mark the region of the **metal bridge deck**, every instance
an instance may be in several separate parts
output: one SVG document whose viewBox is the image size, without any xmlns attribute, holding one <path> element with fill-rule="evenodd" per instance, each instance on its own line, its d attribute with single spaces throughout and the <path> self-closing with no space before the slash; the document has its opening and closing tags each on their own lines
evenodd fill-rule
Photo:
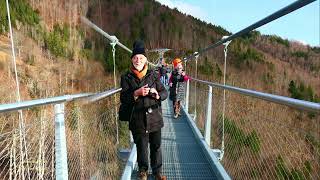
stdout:
<svg viewBox="0 0 320 180">
<path fill-rule="evenodd" d="M 176 119 L 173 118 L 173 114 L 172 101 L 168 100 L 162 102 L 162 109 L 164 121 L 164 127 L 162 130 L 162 141 L 163 165 L 163 175 L 166 175 L 168 180 L 175 179 L 217 179 L 215 174 L 209 162 L 206 158 L 206 156 L 200 146 L 187 121 L 187 116 L 184 114 L 180 117 Z M 138 168 L 136 164 L 135 170 L 132 175 L 132 179 L 137 179 L 137 172 Z M 151 175 L 149 175 L 148 179 L 153 179 Z M 151 174 L 151 169 L 149 166 L 149 174 Z"/>
</svg>

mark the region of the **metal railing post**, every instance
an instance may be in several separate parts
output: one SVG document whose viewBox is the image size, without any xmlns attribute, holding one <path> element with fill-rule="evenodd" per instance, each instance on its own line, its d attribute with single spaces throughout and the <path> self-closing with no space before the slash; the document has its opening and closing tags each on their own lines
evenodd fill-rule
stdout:
<svg viewBox="0 0 320 180">
<path fill-rule="evenodd" d="M 68 171 L 67 156 L 66 139 L 65 128 L 64 109 L 64 103 L 60 103 L 62 104 L 58 104 L 54 105 L 55 121 L 55 147 L 56 167 L 56 179 L 59 180 L 68 180 Z"/>
<path fill-rule="evenodd" d="M 189 84 L 190 80 L 187 80 L 186 91 L 185 107 L 185 109 L 188 114 L 189 100 Z"/>
<path fill-rule="evenodd" d="M 205 128 L 205 140 L 210 148 L 211 140 L 211 124 L 212 108 L 212 86 L 208 86 L 209 88 L 208 96 L 207 113 Z"/>
</svg>

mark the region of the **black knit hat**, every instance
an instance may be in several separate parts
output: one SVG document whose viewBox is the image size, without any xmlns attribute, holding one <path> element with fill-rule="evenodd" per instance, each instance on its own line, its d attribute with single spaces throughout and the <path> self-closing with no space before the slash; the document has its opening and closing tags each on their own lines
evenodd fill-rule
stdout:
<svg viewBox="0 0 320 180">
<path fill-rule="evenodd" d="M 133 51 L 131 57 L 131 58 L 137 54 L 141 54 L 145 55 L 145 50 L 143 41 L 139 40 L 136 40 L 133 45 Z"/>
</svg>

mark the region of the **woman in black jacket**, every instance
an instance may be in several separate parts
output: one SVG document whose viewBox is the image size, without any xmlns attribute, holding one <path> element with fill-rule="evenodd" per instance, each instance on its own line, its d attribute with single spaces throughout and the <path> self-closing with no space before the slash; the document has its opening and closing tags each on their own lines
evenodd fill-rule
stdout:
<svg viewBox="0 0 320 180">
<path fill-rule="evenodd" d="M 148 143 L 150 143 L 150 155 L 152 172 L 156 179 L 162 180 L 167 178 L 161 175 L 162 165 L 161 142 L 161 129 L 164 125 L 162 115 L 161 102 L 167 98 L 167 92 L 156 74 L 153 70 L 148 70 L 147 59 L 145 56 L 144 44 L 140 41 L 135 41 L 133 49 L 133 53 L 131 57 L 132 65 L 129 71 L 121 76 L 121 85 L 122 89 L 120 97 L 121 105 L 126 108 L 128 114 L 130 114 L 129 124 L 129 128 L 132 132 L 135 143 L 137 147 L 137 157 L 139 169 L 139 179 L 147 180 L 148 160 Z"/>
</svg>

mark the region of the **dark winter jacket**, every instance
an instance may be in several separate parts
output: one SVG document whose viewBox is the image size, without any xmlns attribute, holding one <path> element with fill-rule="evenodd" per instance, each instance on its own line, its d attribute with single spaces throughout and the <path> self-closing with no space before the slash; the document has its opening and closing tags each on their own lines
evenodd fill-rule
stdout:
<svg viewBox="0 0 320 180">
<path fill-rule="evenodd" d="M 178 70 L 173 70 L 169 80 L 169 83 L 172 83 L 172 86 L 170 88 L 170 100 L 174 101 L 181 100 L 182 100 L 183 95 L 184 97 L 185 83 L 183 83 L 189 79 L 188 76 L 184 75 L 186 76 L 181 75 L 176 71 Z M 179 98 L 178 99 L 177 92 L 179 96 Z"/>
<path fill-rule="evenodd" d="M 163 127 L 163 120 L 162 115 L 161 102 L 167 98 L 167 92 L 163 85 L 160 81 L 156 74 L 153 70 L 148 70 L 144 78 L 140 80 L 136 77 L 134 73 L 128 72 L 121 77 L 121 84 L 122 90 L 120 96 L 120 100 L 122 104 L 127 104 L 129 108 L 130 106 L 133 107 L 131 118 L 129 122 L 129 128 L 133 134 L 138 133 L 145 133 L 157 131 Z M 138 89 L 148 83 L 149 88 L 155 88 L 158 92 L 160 99 L 158 100 L 148 95 L 143 97 L 139 96 L 137 100 L 135 100 L 133 95 L 134 91 Z"/>
<path fill-rule="evenodd" d="M 161 76 L 165 76 L 167 73 L 167 68 L 165 66 L 161 66 L 163 67 L 160 67 L 160 72 Z"/>
</svg>

